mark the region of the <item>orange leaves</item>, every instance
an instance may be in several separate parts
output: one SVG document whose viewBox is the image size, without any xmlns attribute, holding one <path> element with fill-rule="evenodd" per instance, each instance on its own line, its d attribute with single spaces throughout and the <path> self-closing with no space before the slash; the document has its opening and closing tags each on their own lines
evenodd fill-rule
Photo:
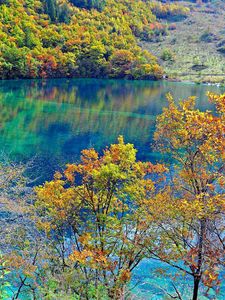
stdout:
<svg viewBox="0 0 225 300">
<path fill-rule="evenodd" d="M 131 277 L 131 273 L 130 270 L 126 269 L 124 270 L 122 270 L 119 276 L 119 280 L 124 283 L 130 282 L 129 281 Z"/>
<path fill-rule="evenodd" d="M 204 262 L 207 266 L 203 272 L 202 270 L 202 281 L 204 285 L 210 288 L 212 288 L 220 285 L 220 280 L 218 279 L 219 275 L 219 269 L 214 265 L 216 265 L 216 261 L 219 256 L 219 254 L 216 249 L 211 251 L 211 250 L 206 248 L 204 251 L 205 251 L 205 260 Z M 185 258 L 185 264 L 189 265 L 194 274 L 198 275 L 199 277 L 199 259 L 198 261 L 199 255 L 199 250 L 197 247 L 190 250 L 189 250 Z"/>
<path fill-rule="evenodd" d="M 125 49 L 121 49 L 119 50 L 115 50 L 110 59 L 110 72 L 112 75 L 112 77 L 118 78 L 122 78 L 130 74 L 130 73 L 132 66 L 133 61 L 134 63 L 135 58 L 134 54 L 130 51 Z"/>
<path fill-rule="evenodd" d="M 21 271 L 22 270 L 24 275 L 29 277 L 33 277 L 35 276 L 34 273 L 38 267 L 33 264 L 29 262 L 26 258 L 24 258 L 16 252 L 11 252 L 7 257 L 6 266 L 8 265 L 10 269 L 17 271 Z"/>
<path fill-rule="evenodd" d="M 50 77 L 53 72 L 57 69 L 57 63 L 56 59 L 53 55 L 49 54 L 39 54 L 37 57 L 38 61 L 41 63 L 40 66 L 39 76 L 43 78 Z"/>
<path fill-rule="evenodd" d="M 73 252 L 69 257 L 70 260 L 74 262 L 78 262 L 84 265 L 87 263 L 87 259 L 90 258 L 92 258 L 92 252 L 88 250 L 84 250 L 81 252 L 80 252 L 76 250 L 76 251 Z"/>
<path fill-rule="evenodd" d="M 90 244 L 91 238 L 91 234 L 89 233 L 84 233 L 84 234 L 80 236 L 78 240 L 79 240 L 80 243 L 84 246 L 88 246 L 89 242 Z"/>
<path fill-rule="evenodd" d="M 84 164 L 86 164 L 92 161 L 94 162 L 95 161 L 98 159 L 98 154 L 93 148 L 91 149 L 87 149 L 82 151 L 82 154 L 81 159 Z"/>
<path fill-rule="evenodd" d="M 162 115 L 158 117 L 157 124 L 157 128 L 154 137 L 159 146 L 160 150 L 164 152 L 170 152 L 174 157 L 180 161 L 182 156 L 188 158 L 190 164 L 196 162 L 193 167 L 197 167 L 199 173 L 200 166 L 205 167 L 216 163 L 224 161 L 225 143 L 225 122 L 223 117 L 214 116 L 210 111 L 202 112 L 196 109 L 195 108 L 195 100 L 193 96 L 177 105 L 175 103 L 171 95 L 168 95 L 169 107 L 164 110 Z M 221 110 L 221 103 L 223 102 L 224 96 L 218 96 L 209 94 L 209 97 L 213 98 L 213 102 L 220 103 L 220 106 L 217 105 L 218 114 Z M 201 173 L 203 178 L 203 170 Z"/>
<path fill-rule="evenodd" d="M 155 200 L 150 203 L 149 208 L 152 218 L 159 223 L 161 249 L 156 250 L 161 259 L 172 261 L 177 263 L 182 260 L 189 268 L 192 276 L 210 288 L 219 284 L 217 268 L 224 256 L 224 247 L 223 243 L 224 231 L 224 221 L 225 205 L 224 182 L 225 161 L 224 156 L 225 144 L 224 95 L 209 94 L 210 100 L 214 102 L 217 110 L 215 116 L 211 111 L 202 112 L 195 108 L 195 98 L 191 97 L 177 105 L 170 94 L 168 97 L 169 107 L 164 109 L 162 115 L 157 118 L 157 129 L 154 137 L 160 151 L 169 153 L 174 159 L 173 177 L 171 187 L 163 194 L 156 195 Z"/>
<path fill-rule="evenodd" d="M 220 285 L 221 282 L 220 281 L 218 278 L 218 273 L 217 273 L 213 270 L 208 270 L 208 269 L 204 271 L 203 277 L 203 281 L 204 285 L 210 288 L 212 288 L 216 286 Z"/>
<path fill-rule="evenodd" d="M 55 180 L 51 181 L 52 182 L 47 182 L 42 186 L 36 188 L 37 198 L 38 198 L 35 204 L 36 210 L 42 215 L 47 217 L 48 215 L 51 219 L 51 222 L 44 222 L 38 226 L 42 226 L 45 231 L 49 231 L 53 226 L 54 228 L 56 222 L 64 222 L 68 217 L 72 208 L 75 210 L 80 204 L 80 200 L 74 188 L 72 187 L 66 188 L 64 187 L 65 183 L 63 180 L 57 179 L 60 177 L 61 179 L 61 174 L 57 172 L 55 175 Z"/>
<path fill-rule="evenodd" d="M 148 216 L 154 202 L 152 199 L 155 194 L 155 183 L 150 177 L 152 173 L 156 177 L 161 176 L 167 169 L 160 164 L 143 163 L 136 160 L 136 150 L 132 144 L 126 144 L 120 135 L 118 142 L 105 149 L 101 157 L 94 149 L 83 150 L 80 164 L 68 164 L 62 174 L 58 172 L 54 175 L 54 180 L 46 183 L 36 189 L 37 199 L 35 206 L 41 218 L 36 224 L 40 229 L 46 232 L 48 236 L 60 233 L 67 228 L 73 231 L 75 241 L 70 245 L 74 251 L 66 258 L 76 265 L 85 266 L 90 273 L 97 270 L 100 280 L 104 280 L 106 272 L 114 285 L 122 286 L 130 280 L 130 269 L 138 263 L 145 250 L 143 244 L 147 245 L 149 238 L 148 231 L 152 224 L 152 219 Z M 160 204 L 161 212 L 163 206 Z"/>
<path fill-rule="evenodd" d="M 151 23 L 149 26 L 150 30 L 160 30 L 164 28 L 164 25 L 158 22 L 154 22 L 156 23 Z"/>
<path fill-rule="evenodd" d="M 84 266 L 88 266 L 92 268 L 93 269 L 109 269 L 111 268 L 111 264 L 104 252 L 100 250 L 95 250 L 97 249 L 91 250 L 85 249 L 81 251 L 79 251 L 75 250 L 69 257 L 69 258 L 72 262 L 76 262 Z"/>
<path fill-rule="evenodd" d="M 66 171 L 65 169 L 64 174 L 66 178 L 69 182 L 73 183 L 75 178 L 74 175 L 74 174 L 77 170 L 77 166 L 74 164 L 67 164 L 66 167 Z"/>
<path fill-rule="evenodd" d="M 208 92 L 207 94 L 208 96 L 210 101 L 216 104 L 217 109 L 220 114 L 225 115 L 225 94 L 218 95 L 211 92 Z"/>
<path fill-rule="evenodd" d="M 219 176 L 218 181 L 219 186 L 222 188 L 224 188 L 225 186 L 225 176 Z"/>
<path fill-rule="evenodd" d="M 186 255 L 184 259 L 185 264 L 190 265 L 190 266 L 191 269 L 194 273 L 195 271 L 198 267 L 197 261 L 198 255 L 198 250 L 197 248 L 193 248 L 189 250 Z"/>
<path fill-rule="evenodd" d="M 165 165 L 157 163 L 158 164 L 147 163 L 147 169 L 148 167 L 147 171 L 150 173 L 160 173 L 158 174 L 168 172 L 168 168 L 165 167 Z"/>
</svg>

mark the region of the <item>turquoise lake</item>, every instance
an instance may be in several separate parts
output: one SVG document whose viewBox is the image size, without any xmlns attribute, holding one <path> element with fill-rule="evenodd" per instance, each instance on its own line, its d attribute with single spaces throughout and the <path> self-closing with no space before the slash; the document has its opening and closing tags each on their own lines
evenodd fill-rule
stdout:
<svg viewBox="0 0 225 300">
<path fill-rule="evenodd" d="M 15 161 L 26 161 L 32 159 L 38 161 L 38 167 L 43 180 L 51 176 L 54 170 L 65 163 L 79 160 L 80 151 L 85 148 L 94 147 L 99 150 L 115 141 L 120 134 L 124 135 L 126 142 L 132 142 L 138 150 L 138 159 L 158 161 L 159 156 L 151 151 L 151 142 L 154 129 L 156 116 L 162 112 L 162 108 L 167 105 L 166 94 L 170 91 L 177 100 L 193 95 L 197 97 L 197 106 L 203 110 L 211 108 L 206 96 L 207 91 L 223 92 L 225 88 L 221 87 L 181 83 L 137 81 L 96 80 L 90 79 L 59 79 L 42 81 L 23 80 L 5 81 L 0 81 L 0 151 L 5 153 Z"/>
<path fill-rule="evenodd" d="M 214 108 L 208 103 L 206 95 L 207 91 L 213 91 L 217 93 L 225 92 L 225 87 L 210 86 L 187 83 L 136 81 L 80 79 L 58 79 L 56 80 L 24 80 L 0 81 L 0 153 L 6 155 L 15 162 L 25 162 L 33 160 L 34 166 L 31 176 L 38 177 L 37 183 L 42 183 L 45 179 L 50 179 L 55 170 L 61 168 L 65 163 L 79 160 L 80 151 L 85 148 L 93 147 L 100 151 L 106 146 L 116 141 L 118 135 L 123 135 L 126 142 L 132 142 L 138 150 L 138 159 L 156 161 L 161 159 L 160 155 L 152 151 L 152 136 L 154 131 L 156 116 L 162 112 L 163 107 L 167 105 L 166 95 L 169 91 L 177 101 L 192 95 L 197 97 L 197 107 L 203 110 Z M 156 276 L 153 272 L 158 266 L 154 261 L 143 261 L 135 272 L 132 283 L 141 283 L 133 290 L 144 299 L 163 299 L 163 289 L 167 288 L 171 289 L 170 280 L 164 281 L 160 276 Z M 221 291 L 221 295 L 211 299 L 224 299 L 225 289 Z M 188 282 L 188 278 L 180 278 L 180 287 L 183 282 Z"/>
</svg>

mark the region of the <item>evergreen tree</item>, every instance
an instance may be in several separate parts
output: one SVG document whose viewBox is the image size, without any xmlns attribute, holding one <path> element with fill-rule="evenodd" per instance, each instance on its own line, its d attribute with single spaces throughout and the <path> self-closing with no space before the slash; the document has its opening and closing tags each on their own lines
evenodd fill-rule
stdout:
<svg viewBox="0 0 225 300">
<path fill-rule="evenodd" d="M 105 0 L 71 0 L 69 1 L 75 5 L 75 6 L 88 9 L 94 8 L 100 10 L 102 10 L 104 8 L 105 4 Z"/>
<path fill-rule="evenodd" d="M 51 20 L 51 21 L 55 22 L 57 19 L 57 5 L 56 0 L 47 0 L 46 3 L 46 11 L 49 16 Z"/>
</svg>

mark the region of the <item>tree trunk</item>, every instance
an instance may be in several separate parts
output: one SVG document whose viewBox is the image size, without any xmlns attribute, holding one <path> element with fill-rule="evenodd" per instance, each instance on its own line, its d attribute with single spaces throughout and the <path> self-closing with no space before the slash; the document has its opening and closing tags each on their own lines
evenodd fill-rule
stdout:
<svg viewBox="0 0 225 300">
<path fill-rule="evenodd" d="M 198 277 L 194 277 L 194 283 L 193 296 L 192 300 L 197 300 L 198 298 L 198 292 L 199 288 L 200 278 Z"/>
<path fill-rule="evenodd" d="M 198 298 L 199 284 L 201 279 L 202 273 L 201 271 L 203 262 L 203 250 L 205 238 L 206 224 L 206 220 L 201 220 L 201 229 L 199 238 L 198 255 L 198 264 L 196 272 L 194 276 L 194 283 L 193 296 L 192 300 L 197 300 Z"/>
</svg>

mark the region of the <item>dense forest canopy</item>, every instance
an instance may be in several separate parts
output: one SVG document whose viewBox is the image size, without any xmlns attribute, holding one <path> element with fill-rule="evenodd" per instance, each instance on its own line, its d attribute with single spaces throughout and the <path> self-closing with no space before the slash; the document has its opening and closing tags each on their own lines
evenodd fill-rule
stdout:
<svg viewBox="0 0 225 300">
<path fill-rule="evenodd" d="M 108 0 L 104 1 L 91 0 L 86 1 L 80 0 L 49 0 L 45 1 L 31 0 L 2 0 L 0 7 L 0 78 L 74 77 L 82 77 L 145 78 L 157 79 L 162 77 L 163 71 L 156 58 L 151 53 L 140 48 L 137 39 L 149 41 L 154 36 L 166 34 L 166 26 L 160 23 L 157 18 L 161 15 L 179 15 L 184 17 L 189 13 L 189 9 L 177 4 L 167 4 L 163 5 L 149 1 Z"/>
</svg>

